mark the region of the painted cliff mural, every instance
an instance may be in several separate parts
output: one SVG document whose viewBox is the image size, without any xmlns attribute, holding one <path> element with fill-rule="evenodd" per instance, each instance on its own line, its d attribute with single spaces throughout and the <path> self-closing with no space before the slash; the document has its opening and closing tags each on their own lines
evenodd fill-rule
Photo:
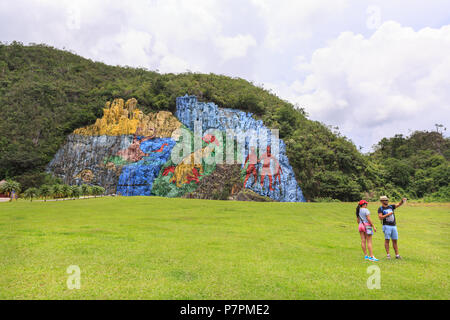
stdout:
<svg viewBox="0 0 450 320">
<path fill-rule="evenodd" d="M 237 110 L 217 107 L 214 103 L 199 102 L 195 96 L 177 97 L 175 115 L 167 111 L 145 114 L 137 107 L 137 102 L 134 98 L 126 101 L 119 99 L 107 103 L 103 111 L 103 116 L 92 125 L 77 129 L 67 138 L 67 142 L 57 153 L 47 169 L 68 184 L 92 184 L 104 186 L 107 192 L 126 196 L 151 195 L 170 197 L 182 197 L 210 199 L 222 197 L 240 199 L 239 195 L 244 192 L 261 196 L 270 200 L 289 202 L 301 202 L 305 200 L 288 160 L 284 142 L 271 130 L 264 126 L 261 120 L 254 119 L 252 114 Z"/>
</svg>

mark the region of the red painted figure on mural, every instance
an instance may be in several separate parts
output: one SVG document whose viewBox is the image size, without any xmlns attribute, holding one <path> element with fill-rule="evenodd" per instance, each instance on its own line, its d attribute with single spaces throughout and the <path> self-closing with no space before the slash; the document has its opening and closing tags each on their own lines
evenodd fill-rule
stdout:
<svg viewBox="0 0 450 320">
<path fill-rule="evenodd" d="M 192 171 L 193 175 L 188 175 L 187 178 L 188 183 L 191 183 L 189 182 L 193 181 L 198 184 L 200 182 L 199 179 L 201 176 L 201 175 L 197 169 L 197 168 L 193 167 L 195 168 L 192 168 Z"/>
<path fill-rule="evenodd" d="M 165 176 L 166 176 L 170 173 L 174 173 L 175 169 L 175 166 L 168 166 L 170 167 L 166 167 L 164 170 L 162 175 Z"/>
<path fill-rule="evenodd" d="M 266 174 L 269 178 L 269 189 L 273 191 L 274 190 L 272 186 L 272 174 L 271 161 L 272 159 L 274 163 L 275 173 L 275 180 L 277 177 L 281 185 L 281 178 L 280 173 L 282 173 L 282 170 L 280 165 L 276 158 L 271 153 L 271 147 L 267 145 L 267 152 L 262 155 L 260 159 L 260 160 L 263 164 L 262 167 L 261 180 L 261 186 L 263 187 Z"/>
<path fill-rule="evenodd" d="M 248 155 L 245 160 L 244 167 L 249 161 L 249 164 L 246 170 L 246 177 L 244 181 L 244 188 L 246 185 L 247 181 L 252 174 L 254 176 L 254 180 L 253 185 L 257 180 L 257 172 L 256 165 L 258 161 L 256 152 L 255 151 L 255 147 L 251 147 L 250 151 Z"/>
</svg>

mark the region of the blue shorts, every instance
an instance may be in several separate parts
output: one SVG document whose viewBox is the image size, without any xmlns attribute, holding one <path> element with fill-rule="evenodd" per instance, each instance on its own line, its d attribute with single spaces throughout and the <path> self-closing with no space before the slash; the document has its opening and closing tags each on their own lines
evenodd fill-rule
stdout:
<svg viewBox="0 0 450 320">
<path fill-rule="evenodd" d="M 398 233 L 397 228 L 396 226 L 384 225 L 383 226 L 383 230 L 385 237 L 386 240 L 392 239 L 393 240 L 398 240 Z"/>
</svg>

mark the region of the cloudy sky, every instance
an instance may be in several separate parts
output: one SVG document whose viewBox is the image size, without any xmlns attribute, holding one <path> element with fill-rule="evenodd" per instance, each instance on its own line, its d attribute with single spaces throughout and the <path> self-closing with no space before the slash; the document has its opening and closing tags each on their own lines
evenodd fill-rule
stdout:
<svg viewBox="0 0 450 320">
<path fill-rule="evenodd" d="M 450 0 L 398 0 L 376 1 L 352 0 L 223 0 L 219 1 L 197 0 L 144 0 L 140 1 L 62 0 L 9 1 L 0 0 L 0 41 L 9 42 L 15 40 L 27 43 L 44 43 L 60 48 L 64 48 L 88 58 L 110 64 L 138 66 L 162 72 L 210 72 L 244 78 L 275 93 L 282 98 L 305 108 L 311 118 L 336 127 L 366 152 L 381 138 L 399 133 L 408 134 L 413 130 L 433 130 L 436 122 L 450 128 Z"/>
</svg>

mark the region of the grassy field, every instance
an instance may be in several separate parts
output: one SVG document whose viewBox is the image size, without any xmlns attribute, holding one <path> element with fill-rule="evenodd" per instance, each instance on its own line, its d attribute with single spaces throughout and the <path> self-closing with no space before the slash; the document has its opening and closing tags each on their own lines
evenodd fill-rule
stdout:
<svg viewBox="0 0 450 320">
<path fill-rule="evenodd" d="M 364 261 L 354 213 L 355 204 L 341 203 L 260 203 L 173 199 L 153 197 L 125 197 L 52 202 L 32 202 L 0 203 L 0 299 L 450 299 L 449 280 L 450 262 L 449 240 L 450 204 L 408 204 L 397 210 L 400 252 L 404 259 L 400 261 L 385 259 L 381 226 L 374 237 L 375 255 L 381 259 L 377 264 L 381 271 L 381 289 L 368 290 L 367 285 L 367 267 L 376 263 Z M 67 268 L 71 265 L 78 265 L 81 270 L 81 289 L 67 289 Z M 377 203 L 368 206 L 372 213 L 376 213 Z"/>
</svg>

